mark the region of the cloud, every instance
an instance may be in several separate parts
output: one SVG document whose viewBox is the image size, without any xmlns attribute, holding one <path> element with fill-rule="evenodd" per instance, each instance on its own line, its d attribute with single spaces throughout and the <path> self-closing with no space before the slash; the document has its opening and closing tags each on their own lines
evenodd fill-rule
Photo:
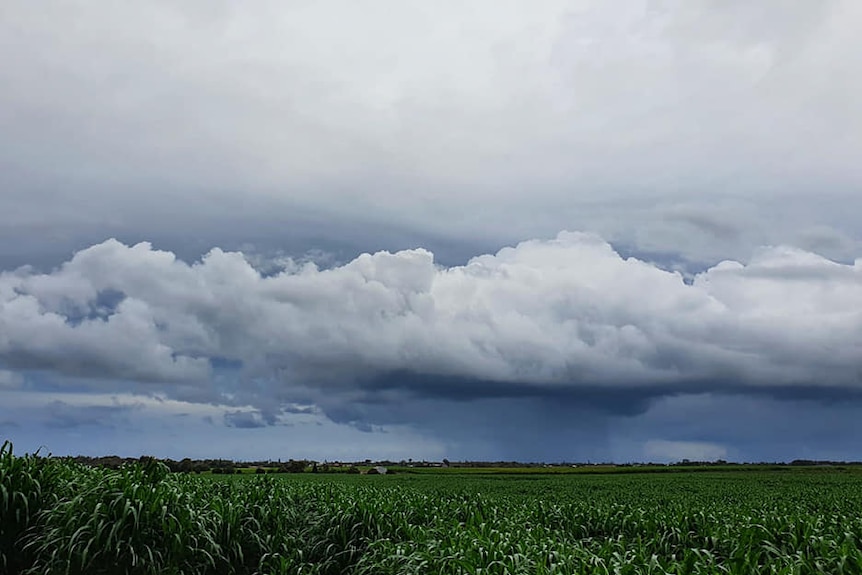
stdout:
<svg viewBox="0 0 862 575">
<path fill-rule="evenodd" d="M 609 427 L 612 437 L 610 450 L 617 460 L 644 460 L 644 438 L 660 438 L 664 440 L 716 444 L 727 448 L 728 456 L 722 459 L 741 461 L 790 461 L 800 459 L 858 460 L 860 456 L 856 439 L 862 431 L 862 403 L 839 396 L 831 398 L 828 392 L 801 398 L 785 392 L 773 395 L 732 393 L 707 393 L 667 396 L 654 400 L 645 412 L 636 416 L 615 418 Z"/>
<path fill-rule="evenodd" d="M 409 424 L 445 438 L 454 453 L 534 456 L 550 436 L 584 437 L 579 453 L 596 460 L 606 446 L 588 431 L 649 419 L 652 431 L 638 428 L 623 455 L 641 454 L 643 438 L 736 445 L 742 442 L 659 430 L 654 408 L 687 397 L 743 397 L 754 406 L 778 398 L 795 419 L 814 405 L 855 404 L 862 397 L 859 298 L 862 127 L 860 9 L 856 1 L 787 2 L 585 1 L 434 3 L 389 2 L 382 10 L 340 0 L 324 3 L 161 1 L 107 6 L 74 0 L 50 6 L 11 2 L 0 22 L 0 271 L 0 345 L 0 388 L 7 397 L 16 390 L 158 393 L 167 402 L 195 402 L 226 434 L 224 411 L 254 413 L 251 423 L 321 415 L 363 429 Z M 456 433 L 477 437 L 487 451 L 472 451 Z M 352 441 L 377 441 L 386 434 L 359 434 Z"/>
<path fill-rule="evenodd" d="M 265 427 L 273 423 L 266 420 L 259 411 L 229 411 L 224 414 L 224 421 L 226 426 L 247 429 Z"/>
<path fill-rule="evenodd" d="M 374 434 L 361 432 L 352 426 L 334 423 L 321 414 L 294 406 L 279 417 L 276 427 L 262 426 L 267 415 L 251 407 L 190 403 L 149 395 L 113 393 L 8 391 L 0 402 L 0 429 L 14 445 L 17 453 L 31 452 L 41 448 L 42 452 L 58 455 L 94 455 L 117 454 L 124 457 L 136 457 L 145 454 L 181 459 L 185 457 L 212 458 L 230 458 L 238 460 L 305 458 L 320 460 L 324 458 L 354 461 L 367 458 L 392 459 L 420 458 L 439 459 L 446 456 L 445 447 L 438 441 L 420 434 L 410 426 L 388 426 Z M 248 442 L 249 434 L 237 430 L 244 425 L 254 434 L 254 442 Z"/>
<path fill-rule="evenodd" d="M 131 410 L 140 409 L 138 405 L 124 405 L 117 403 L 110 405 L 78 405 L 67 403 L 61 400 L 55 400 L 50 403 L 41 415 L 45 418 L 45 423 L 49 428 L 70 429 L 86 426 L 112 426 L 118 423 L 121 418 L 126 418 Z"/>
<path fill-rule="evenodd" d="M 661 462 L 675 462 L 684 460 L 697 461 L 714 461 L 727 458 L 727 449 L 719 445 L 702 442 L 655 440 L 650 440 L 645 443 L 643 455 L 647 460 Z"/>
<path fill-rule="evenodd" d="M 858 253 L 861 238 L 853 214 L 860 212 L 858 156 L 862 145 L 860 78 L 859 4 L 852 0 L 809 3 L 634 1 L 611 7 L 601 2 L 543 2 L 540 6 L 485 0 L 468 9 L 446 2 L 429 5 L 394 3 L 381 12 L 345 2 L 308 5 L 155 2 L 107 8 L 80 1 L 39 8 L 21 2 L 6 9 L 0 27 L 4 45 L 0 57 L 0 125 L 0 214 L 0 262 L 52 263 L 68 252 L 114 235 L 132 244 L 146 237 L 194 259 L 210 247 L 254 243 L 262 250 L 290 247 L 290 254 L 313 248 L 349 252 L 434 244 L 455 259 L 474 249 L 551 235 L 564 228 L 590 229 L 615 242 L 653 251 L 676 251 L 698 261 L 746 257 L 754 245 L 791 242 L 806 228 L 820 229 L 810 243 L 837 259 Z M 717 205 L 724 211 L 719 218 L 705 213 Z M 846 236 L 847 242 L 817 240 Z"/>
<path fill-rule="evenodd" d="M 15 372 L 7 370 L 0 370 L 0 389 L 16 389 L 21 387 L 24 382 L 23 376 Z"/>
<path fill-rule="evenodd" d="M 365 423 L 414 398 L 464 400 L 503 398 L 553 398 L 621 413 L 642 411 L 650 398 L 671 394 L 717 391 L 815 396 L 859 392 L 862 373 L 859 350 L 862 319 L 862 260 L 846 265 L 792 247 L 763 248 L 748 263 L 725 261 L 685 281 L 682 275 L 632 257 L 622 258 L 607 242 L 592 234 L 562 232 L 554 240 L 532 240 L 472 259 L 465 266 L 441 267 L 426 249 L 365 254 L 343 265 L 322 270 L 312 263 L 288 266 L 283 272 L 262 275 L 240 254 L 213 249 L 200 261 L 189 264 L 146 244 L 128 246 L 113 240 L 83 250 L 49 274 L 26 268 L 0 274 L 0 358 L 8 368 L 26 367 L 97 382 L 118 378 L 188 400 L 259 407 L 261 417 L 240 413 L 224 418 L 229 425 L 272 421 L 284 407 L 318 405 L 335 419 Z M 123 294 L 100 306 L 104 293 Z M 225 375 L 211 365 L 234 365 Z M 89 316 L 80 310 L 103 309 Z"/>
</svg>

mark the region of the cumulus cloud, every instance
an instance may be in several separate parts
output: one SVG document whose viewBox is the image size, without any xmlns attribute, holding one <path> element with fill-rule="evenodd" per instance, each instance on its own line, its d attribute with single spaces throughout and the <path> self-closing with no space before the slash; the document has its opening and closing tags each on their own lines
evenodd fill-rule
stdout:
<svg viewBox="0 0 862 575">
<path fill-rule="evenodd" d="M 3 302 L 0 341 L 0 353 L 9 365 L 19 368 L 52 369 L 71 375 L 120 378 L 141 381 L 176 381 L 186 379 L 202 379 L 208 375 L 208 361 L 186 355 L 178 355 L 161 341 L 160 330 L 147 303 L 140 300 L 126 299 L 106 318 L 80 320 L 77 304 L 92 305 L 98 297 L 98 293 L 86 294 L 74 292 L 78 288 L 85 287 L 83 283 L 68 286 L 70 290 L 68 295 L 46 293 L 43 300 L 34 295 L 40 289 L 34 285 L 35 292 L 23 291 L 18 279 L 41 281 L 47 279 L 51 289 L 64 289 L 48 276 L 23 277 L 3 284 L 1 297 Z M 67 278 L 61 275 L 55 277 L 61 284 Z M 4 275 L 4 280 L 14 276 Z"/>
<path fill-rule="evenodd" d="M 279 402 L 316 403 L 333 412 L 357 410 L 373 396 L 375 405 L 403 401 L 406 397 L 471 398 L 563 396 L 588 401 L 611 391 L 625 391 L 642 397 L 721 390 L 832 389 L 859 392 L 862 386 L 862 260 L 844 265 L 792 247 L 763 248 L 748 263 L 725 261 L 687 280 L 680 274 L 616 252 L 607 242 L 592 234 L 562 232 L 553 240 L 532 240 L 472 259 L 465 266 L 441 267 L 426 249 L 365 254 L 341 266 L 320 270 L 315 264 L 289 265 L 279 273 L 262 275 L 239 253 L 213 249 L 202 260 L 190 264 L 144 243 L 129 247 L 112 239 L 82 251 L 49 274 L 25 268 L 0 274 L 0 360 L 10 369 L 23 367 L 88 378 L 122 378 L 177 393 L 174 383 L 200 390 L 197 401 L 252 403 L 262 409 L 249 420 L 246 411 L 224 419 L 231 425 L 273 421 Z M 219 380 L 217 365 L 240 365 L 236 378 Z"/>
</svg>

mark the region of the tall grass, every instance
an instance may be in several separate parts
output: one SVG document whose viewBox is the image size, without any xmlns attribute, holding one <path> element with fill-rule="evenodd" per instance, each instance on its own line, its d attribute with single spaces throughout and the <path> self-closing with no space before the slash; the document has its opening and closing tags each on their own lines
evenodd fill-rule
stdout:
<svg viewBox="0 0 862 575">
<path fill-rule="evenodd" d="M 213 477 L 171 474 L 157 461 L 145 461 L 116 470 L 91 469 L 60 460 L 30 456 L 16 457 L 7 443 L 0 451 L 0 483 L 3 495 L 0 523 L 0 572 L 7 574 L 315 574 L 398 575 L 411 573 L 516 574 L 668 574 L 695 573 L 758 574 L 862 574 L 862 476 L 851 473 L 771 473 L 529 477 L 402 476 L 360 477 L 271 476 Z"/>
<path fill-rule="evenodd" d="M 22 546 L 22 537 L 36 522 L 36 518 L 47 508 L 51 508 L 62 495 L 63 487 L 77 470 L 56 461 L 40 457 L 36 454 L 17 457 L 13 454 L 12 444 L 6 440 L 0 447 L 0 573 L 16 573 L 32 562 L 31 556 Z"/>
</svg>

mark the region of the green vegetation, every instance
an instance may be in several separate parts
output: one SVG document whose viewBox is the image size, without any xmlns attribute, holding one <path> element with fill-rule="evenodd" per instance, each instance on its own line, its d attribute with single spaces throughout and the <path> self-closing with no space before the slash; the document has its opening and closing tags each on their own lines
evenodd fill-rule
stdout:
<svg viewBox="0 0 862 575">
<path fill-rule="evenodd" d="M 172 473 L 159 461 L 147 460 L 113 469 L 91 468 L 66 460 L 14 456 L 7 444 L 0 452 L 0 573 L 153 574 L 295 574 L 522 573 L 679 574 L 683 573 L 862 574 L 862 474 L 849 470 L 812 470 L 678 473 L 469 475 L 453 473 L 382 476 L 307 474 L 203 475 Z"/>
</svg>

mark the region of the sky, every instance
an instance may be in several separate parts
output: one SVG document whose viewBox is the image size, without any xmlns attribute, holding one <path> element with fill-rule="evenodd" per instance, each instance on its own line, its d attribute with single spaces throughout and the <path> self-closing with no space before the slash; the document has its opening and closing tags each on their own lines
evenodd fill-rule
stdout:
<svg viewBox="0 0 862 575">
<path fill-rule="evenodd" d="M 12 440 L 17 452 L 193 458 L 355 460 L 374 459 L 665 462 L 682 460 L 785 461 L 796 459 L 862 460 L 862 97 L 862 4 L 849 0 L 815 2 L 684 0 L 414 2 L 282 1 L 12 2 L 0 6 L 0 439 Z"/>
</svg>

